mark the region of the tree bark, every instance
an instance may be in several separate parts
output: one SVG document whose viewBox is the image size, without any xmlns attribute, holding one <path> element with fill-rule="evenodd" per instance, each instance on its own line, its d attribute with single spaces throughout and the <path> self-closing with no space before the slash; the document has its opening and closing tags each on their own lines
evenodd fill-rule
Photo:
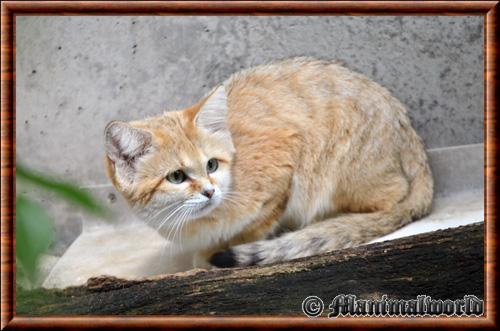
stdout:
<svg viewBox="0 0 500 331">
<path fill-rule="evenodd" d="M 314 295 L 319 297 L 325 302 L 325 311 L 332 299 L 339 294 L 353 294 L 362 299 L 378 299 L 385 294 L 390 299 L 414 299 L 419 295 L 427 295 L 435 299 L 458 299 L 471 294 L 483 299 L 484 295 L 484 226 L 482 222 L 470 225 L 332 252 L 325 254 L 266 266 L 205 271 L 199 270 L 142 280 L 129 281 L 108 277 L 91 278 L 86 286 L 57 290 L 36 289 L 31 291 L 17 290 L 17 315 L 143 315 L 302 315 L 301 303 L 307 296 Z"/>
</svg>

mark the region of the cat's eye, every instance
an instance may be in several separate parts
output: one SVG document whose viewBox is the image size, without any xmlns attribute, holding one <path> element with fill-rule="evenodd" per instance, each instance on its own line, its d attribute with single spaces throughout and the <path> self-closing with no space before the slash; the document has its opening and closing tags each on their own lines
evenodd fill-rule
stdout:
<svg viewBox="0 0 500 331">
<path fill-rule="evenodd" d="M 184 172 L 181 170 L 176 170 L 176 171 L 169 173 L 166 177 L 166 179 L 170 182 L 175 184 L 179 184 L 185 181 L 186 180 L 186 176 Z"/>
<path fill-rule="evenodd" d="M 206 165 L 207 171 L 208 173 L 212 173 L 216 171 L 218 168 L 218 162 L 217 160 L 212 158 L 207 163 L 207 167 Z"/>
</svg>

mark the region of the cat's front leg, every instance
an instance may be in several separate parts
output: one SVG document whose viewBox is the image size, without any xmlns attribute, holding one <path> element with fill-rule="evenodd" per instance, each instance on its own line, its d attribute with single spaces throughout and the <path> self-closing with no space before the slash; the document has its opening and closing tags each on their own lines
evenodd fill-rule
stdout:
<svg viewBox="0 0 500 331">
<path fill-rule="evenodd" d="M 193 257 L 193 268 L 210 270 L 210 269 L 214 267 L 209 263 L 208 263 L 206 258 L 201 254 L 195 253 Z"/>
</svg>

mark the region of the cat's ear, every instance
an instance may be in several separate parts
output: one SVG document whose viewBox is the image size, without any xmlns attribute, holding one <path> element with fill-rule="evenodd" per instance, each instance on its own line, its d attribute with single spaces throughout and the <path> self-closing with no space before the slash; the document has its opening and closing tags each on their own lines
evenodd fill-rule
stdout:
<svg viewBox="0 0 500 331">
<path fill-rule="evenodd" d="M 108 158 L 115 163 L 115 166 L 122 176 L 126 176 L 128 180 L 131 180 L 137 161 L 151 150 L 152 144 L 152 134 L 148 131 L 133 127 L 125 122 L 113 121 L 105 127 L 105 148 Z"/>
<path fill-rule="evenodd" d="M 194 119 L 196 127 L 206 130 L 211 133 L 230 136 L 227 120 L 227 113 L 228 109 L 226 92 L 224 86 L 221 85 L 210 95 L 208 97 L 197 113 Z"/>
</svg>

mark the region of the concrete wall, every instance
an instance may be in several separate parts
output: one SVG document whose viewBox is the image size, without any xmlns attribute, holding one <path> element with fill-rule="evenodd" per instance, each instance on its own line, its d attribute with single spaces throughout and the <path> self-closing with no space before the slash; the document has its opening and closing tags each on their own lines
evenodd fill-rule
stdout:
<svg viewBox="0 0 500 331">
<path fill-rule="evenodd" d="M 21 17 L 16 18 L 16 73 L 17 159 L 29 166 L 74 180 L 84 186 L 108 184 L 103 171 L 103 128 L 112 119 L 128 120 L 156 114 L 160 111 L 190 106 L 213 86 L 235 71 L 275 59 L 303 55 L 342 60 L 350 68 L 361 72 L 385 86 L 408 107 L 413 124 L 430 148 L 483 142 L 483 17 L 252 17 Z M 110 203 L 116 201 L 111 188 L 99 194 Z M 72 215 L 72 209 L 65 209 L 57 214 L 64 215 L 62 223 Z M 78 230 L 63 228 L 70 233 L 62 236 L 69 239 Z"/>
</svg>

